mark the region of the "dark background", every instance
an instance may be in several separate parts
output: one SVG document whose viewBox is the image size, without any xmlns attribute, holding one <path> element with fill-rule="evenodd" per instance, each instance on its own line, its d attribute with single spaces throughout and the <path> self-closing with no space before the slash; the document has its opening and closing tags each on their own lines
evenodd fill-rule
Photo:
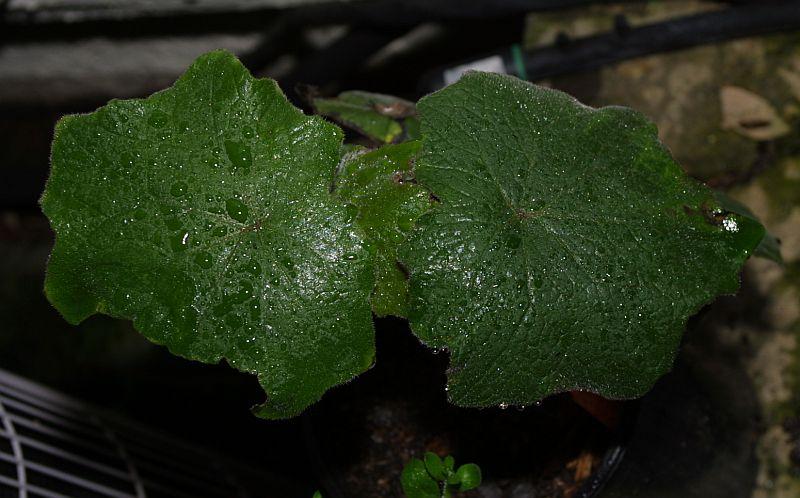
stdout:
<svg viewBox="0 0 800 498">
<path fill-rule="evenodd" d="M 592 105 L 623 104 L 642 110 L 658 123 L 662 138 L 689 173 L 747 202 L 783 241 L 784 267 L 758 260 L 747 266 L 741 296 L 719 300 L 693 321 L 677 370 L 644 402 L 642 432 L 630 445 L 629 458 L 604 496 L 690 496 L 687 481 L 698 496 L 800 497 L 798 433 L 798 277 L 800 254 L 800 2 L 618 2 L 534 0 L 350 1 L 339 2 L 166 0 L 162 2 L 81 0 L 0 0 L 0 366 L 201 445 L 294 480 L 309 495 L 320 483 L 307 426 L 312 415 L 283 422 L 263 422 L 247 412 L 262 396 L 255 380 L 222 365 L 208 366 L 177 359 L 138 336 L 127 323 L 98 316 L 72 328 L 47 303 L 40 289 L 53 234 L 36 204 L 48 172 L 49 148 L 54 124 L 63 114 L 91 111 L 112 98 L 141 97 L 170 85 L 197 55 L 216 48 L 232 50 L 255 75 L 276 78 L 291 100 L 307 109 L 296 85 L 314 84 L 324 96 L 348 89 L 379 91 L 414 100 L 439 86 L 445 68 L 492 56 L 501 57 L 508 73 L 521 75 L 511 56 L 514 44 L 522 50 L 526 78 L 563 89 Z M 410 338 L 402 322 L 380 322 L 378 361 L 405 355 L 413 360 L 398 363 L 410 379 L 425 365 L 444 366 Z M 724 104 L 722 94 L 729 87 L 742 88 L 756 97 Z M 758 133 L 737 124 L 741 108 L 761 119 Z M 353 382 L 375 383 L 381 372 Z M 347 395 L 348 385 L 325 398 Z"/>
</svg>

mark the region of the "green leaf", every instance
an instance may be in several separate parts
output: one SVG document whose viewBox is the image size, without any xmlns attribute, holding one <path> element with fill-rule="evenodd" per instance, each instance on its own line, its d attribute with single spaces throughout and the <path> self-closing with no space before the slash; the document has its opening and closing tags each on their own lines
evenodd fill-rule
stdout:
<svg viewBox="0 0 800 498">
<path fill-rule="evenodd" d="M 356 151 L 344 158 L 336 177 L 335 192 L 339 197 L 355 205 L 358 210 L 357 222 L 364 231 L 375 254 L 375 289 L 372 296 L 373 311 L 380 316 L 390 315 L 407 316 L 408 282 L 405 274 L 397 262 L 397 249 L 415 222 L 432 204 L 427 190 L 416 184 L 413 169 L 414 160 L 421 144 L 415 140 L 401 144 L 384 146 L 372 152 Z"/>
<path fill-rule="evenodd" d="M 780 241 L 771 232 L 766 232 L 761 241 L 753 252 L 754 256 L 771 260 L 779 264 L 783 264 L 784 262 L 780 250 Z"/>
<path fill-rule="evenodd" d="M 462 465 L 457 469 L 456 474 L 457 482 L 460 483 L 460 491 L 466 491 L 477 488 L 481 484 L 482 478 L 481 471 L 477 464 L 470 463 Z"/>
<path fill-rule="evenodd" d="M 765 232 L 764 236 L 754 251 L 752 255 L 770 260 L 783 265 L 783 260 L 780 251 L 780 242 L 775 236 L 768 232 Z M 747 206 L 724 193 L 715 189 L 714 194 L 715 198 L 719 204 L 720 208 L 726 212 L 733 213 L 744 216 L 756 221 L 759 221 L 757 217 Z"/>
<path fill-rule="evenodd" d="M 440 481 L 445 480 L 446 476 L 446 470 L 442 461 L 440 457 L 434 453 L 430 452 L 426 452 L 424 458 L 424 462 L 429 473 L 433 478 Z"/>
<path fill-rule="evenodd" d="M 445 469 L 446 473 L 449 473 L 453 471 L 455 462 L 454 457 L 450 456 L 452 455 L 448 455 L 444 458 L 443 462 Z"/>
<path fill-rule="evenodd" d="M 323 496 L 319 490 L 318 490 L 314 493 L 312 498 L 323 498 Z"/>
<path fill-rule="evenodd" d="M 687 318 L 717 295 L 736 291 L 740 267 L 764 235 L 763 226 L 741 215 L 713 216 L 717 205 L 710 190 L 687 178 L 658 140 L 655 126 L 640 114 L 625 108 L 590 109 L 564 94 L 506 76 L 472 72 L 457 83 L 419 101 L 418 109 L 421 115 L 424 152 L 416 163 L 416 178 L 442 201 L 438 206 L 422 216 L 398 255 L 410 272 L 411 300 L 409 318 L 413 331 L 431 347 L 450 349 L 449 398 L 461 406 L 526 405 L 557 391 L 585 389 L 613 399 L 641 396 L 670 368 Z"/>
<path fill-rule="evenodd" d="M 254 79 L 232 55 L 219 51 L 201 56 L 171 88 L 143 100 L 114 101 L 90 115 L 67 116 L 58 123 L 52 150 L 52 170 L 41 204 L 57 235 L 44 286 L 49 300 L 74 324 L 97 312 L 133 320 L 136 328 L 151 340 L 184 357 L 211 363 L 226 359 L 237 369 L 257 375 L 269 398 L 256 412 L 263 417 L 285 417 L 297 414 L 334 385 L 345 382 L 373 364 L 374 345 L 369 298 L 373 285 L 373 263 L 360 231 L 343 203 L 328 195 L 342 140 L 341 130 L 317 117 L 307 117 L 288 102 L 274 81 Z"/>
<path fill-rule="evenodd" d="M 425 464 L 422 460 L 414 458 L 405 465 L 401 475 L 401 484 L 404 492 L 407 498 L 440 498 L 441 492 L 438 484 L 429 474 Z"/>
<path fill-rule="evenodd" d="M 347 91 L 340 94 L 335 98 L 313 98 L 312 103 L 316 112 L 332 119 L 344 126 L 355 130 L 366 137 L 380 143 L 397 143 L 405 140 L 419 138 L 419 125 L 414 104 L 408 101 L 392 96 L 381 94 L 358 91 Z"/>
</svg>

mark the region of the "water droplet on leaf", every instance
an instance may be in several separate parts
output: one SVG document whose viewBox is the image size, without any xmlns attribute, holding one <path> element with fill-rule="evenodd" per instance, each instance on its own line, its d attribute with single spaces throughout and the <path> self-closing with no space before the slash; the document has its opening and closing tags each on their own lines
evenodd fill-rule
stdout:
<svg viewBox="0 0 800 498">
<path fill-rule="evenodd" d="M 235 220 L 244 223 L 246 222 L 249 214 L 249 210 L 247 206 L 236 198 L 231 198 L 226 201 L 226 210 L 228 215 Z"/>
<path fill-rule="evenodd" d="M 182 252 L 186 250 L 188 246 L 189 232 L 184 232 L 170 238 L 170 243 L 171 247 L 174 252 Z"/>
<path fill-rule="evenodd" d="M 178 182 L 174 183 L 171 187 L 170 192 L 172 196 L 177 197 L 182 197 L 187 193 L 188 189 L 188 185 L 184 182 Z"/>
<path fill-rule="evenodd" d="M 212 258 L 211 254 L 205 251 L 202 251 L 195 256 L 195 260 L 196 264 L 202 268 L 206 269 L 211 268 L 212 264 Z"/>
<path fill-rule="evenodd" d="M 224 144 L 226 153 L 234 168 L 234 170 L 238 170 L 249 171 L 252 164 L 252 153 L 250 147 L 240 142 L 229 140 L 225 140 Z"/>
</svg>

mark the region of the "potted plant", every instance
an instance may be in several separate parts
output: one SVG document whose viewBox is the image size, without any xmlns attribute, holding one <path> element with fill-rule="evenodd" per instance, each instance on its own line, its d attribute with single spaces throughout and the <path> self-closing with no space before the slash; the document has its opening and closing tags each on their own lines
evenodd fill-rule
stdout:
<svg viewBox="0 0 800 498">
<path fill-rule="evenodd" d="M 112 101 L 92 114 L 64 117 L 56 126 L 50 177 L 40 203 L 57 236 L 44 285 L 49 300 L 74 324 L 97 312 L 131 320 L 142 335 L 182 357 L 212 363 L 223 361 L 258 377 L 267 398 L 253 413 L 266 419 L 298 416 L 328 390 L 369 370 L 376 360 L 373 315 L 404 317 L 416 338 L 433 351 L 447 352 L 446 400 L 458 407 L 525 407 L 559 392 L 591 392 L 612 400 L 641 397 L 670 368 L 687 319 L 716 296 L 737 291 L 741 266 L 752 253 L 774 254 L 774 242 L 750 212 L 686 176 L 658 140 L 655 127 L 639 113 L 619 106 L 592 110 L 564 94 L 506 76 L 474 72 L 414 104 L 386 96 L 351 91 L 335 99 L 312 98 L 317 111 L 361 132 L 367 145 L 343 144 L 343 130 L 318 116 L 307 116 L 288 102 L 274 81 L 253 78 L 232 55 L 218 50 L 200 57 L 172 87 L 142 100 Z M 443 494 L 461 483 L 475 484 L 475 474 L 429 457 L 423 466 Z"/>
</svg>

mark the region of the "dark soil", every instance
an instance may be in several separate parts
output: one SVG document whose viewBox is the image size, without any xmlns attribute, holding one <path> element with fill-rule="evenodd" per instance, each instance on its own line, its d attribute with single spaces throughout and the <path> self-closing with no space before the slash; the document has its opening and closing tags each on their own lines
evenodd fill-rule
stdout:
<svg viewBox="0 0 800 498">
<path fill-rule="evenodd" d="M 426 450 L 442 455 L 453 454 L 457 464 L 471 462 L 480 464 L 485 482 L 479 489 L 460 495 L 465 497 L 574 498 L 586 479 L 599 464 L 614 435 L 572 401 L 569 395 L 557 395 L 524 409 L 464 409 L 448 404 L 444 393 L 447 353 L 433 354 L 413 337 L 403 320 L 379 319 L 376 324 L 378 343 L 378 358 L 375 367 L 356 381 L 331 392 L 306 417 L 306 435 L 328 498 L 401 497 L 400 474 L 405 463 L 413 457 L 421 457 Z"/>
</svg>

